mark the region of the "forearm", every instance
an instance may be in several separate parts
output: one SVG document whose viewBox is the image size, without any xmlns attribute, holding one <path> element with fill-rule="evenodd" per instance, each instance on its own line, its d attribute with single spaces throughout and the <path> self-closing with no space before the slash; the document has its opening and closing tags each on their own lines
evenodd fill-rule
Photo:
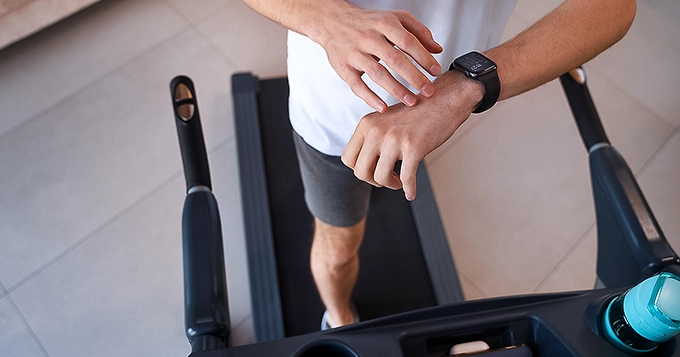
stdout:
<svg viewBox="0 0 680 357">
<path fill-rule="evenodd" d="M 497 63 L 501 86 L 500 100 L 506 99 L 537 87 L 588 61 L 621 39 L 629 29 L 636 12 L 635 0 L 568 0 L 536 23 L 514 38 L 486 52 L 486 55 Z"/>
<path fill-rule="evenodd" d="M 373 113 L 362 118 L 343 153 L 342 160 L 361 179 L 374 185 L 395 188 L 403 188 L 407 199 L 412 200 L 416 195 L 416 172 L 419 162 L 429 153 L 446 141 L 468 117 L 483 96 L 484 90 L 481 83 L 467 78 L 459 71 L 449 71 L 436 80 L 437 91 L 430 98 L 421 98 L 421 103 L 413 107 L 397 104 L 383 114 Z M 501 87 L 500 99 L 505 99 L 529 90 L 549 81 L 587 61 L 622 38 L 629 28 L 635 13 L 635 0 L 567 0 L 554 11 L 513 39 L 486 52 L 487 56 L 497 63 Z M 394 162 L 402 160 L 401 170 L 398 178 L 393 172 Z"/>
<path fill-rule="evenodd" d="M 388 105 L 363 81 L 364 74 L 394 97 L 411 107 L 417 103 L 417 97 L 391 74 L 387 68 L 392 70 L 428 98 L 436 91 L 431 82 L 419 69 L 423 69 L 433 76 L 441 74 L 441 67 L 432 54 L 441 52 L 442 48 L 433 38 L 429 29 L 411 14 L 405 11 L 386 11 L 361 9 L 343 0 L 242 0 L 256 11 L 287 28 L 306 36 L 324 48 L 330 64 L 341 79 L 348 84 L 353 93 L 378 112 L 384 112 Z"/>
<path fill-rule="evenodd" d="M 286 28 L 292 30 L 308 37 L 318 43 L 327 34 L 330 23 L 338 18 L 340 14 L 345 13 L 347 9 L 356 7 L 343 0 L 327 0 L 323 1 L 315 0 L 241 0 L 255 11 Z"/>
</svg>

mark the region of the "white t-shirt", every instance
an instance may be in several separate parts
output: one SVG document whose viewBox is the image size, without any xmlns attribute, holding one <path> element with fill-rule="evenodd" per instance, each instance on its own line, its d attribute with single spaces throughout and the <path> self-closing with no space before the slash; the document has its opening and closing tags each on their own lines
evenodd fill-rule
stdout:
<svg viewBox="0 0 680 357">
<path fill-rule="evenodd" d="M 330 65 L 324 49 L 319 45 L 303 35 L 289 31 L 288 36 L 288 55 L 287 66 L 290 89 L 289 106 L 290 121 L 295 131 L 310 145 L 319 151 L 328 155 L 340 156 L 360 119 L 365 115 L 374 111 L 350 90 L 349 86 L 341 79 Z M 473 50 L 484 51 L 497 45 L 517 0 L 351 0 L 350 2 L 365 9 L 406 10 L 410 12 L 430 29 L 435 39 L 444 49 L 442 53 L 434 55 L 445 72 L 455 57 Z M 400 102 L 364 75 L 362 78 L 372 90 L 390 105 Z M 407 84 L 399 76 L 401 83 Z M 414 93 L 419 93 L 409 86 Z"/>
</svg>

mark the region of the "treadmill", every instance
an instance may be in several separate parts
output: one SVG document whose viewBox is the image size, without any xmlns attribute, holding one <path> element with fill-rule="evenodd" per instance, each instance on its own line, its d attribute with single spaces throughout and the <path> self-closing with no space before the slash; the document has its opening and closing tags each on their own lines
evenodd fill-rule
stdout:
<svg viewBox="0 0 680 357">
<path fill-rule="evenodd" d="M 598 290 L 517 296 L 463 302 L 455 271 L 423 164 L 418 173 L 419 199 L 408 204 L 401 193 L 382 189 L 374 190 L 367 225 L 366 238 L 361 249 L 362 272 L 353 298 L 364 322 L 322 332 L 318 330 L 322 308 L 308 269 L 312 227 L 310 214 L 306 211 L 287 116 L 287 83 L 285 78 L 260 80 L 249 74 L 236 74 L 232 80 L 251 284 L 254 326 L 258 344 L 231 347 L 221 230 L 211 183 L 193 83 L 186 77 L 177 77 L 170 83 L 188 190 L 183 219 L 186 333 L 192 347 L 191 357 L 235 356 L 405 356 L 448 356 L 452 345 L 482 340 L 492 349 L 479 357 L 590 356 L 626 356 L 602 338 L 598 318 L 611 300 L 646 278 L 664 270 L 680 276 L 680 259 L 666 240 L 625 161 L 609 143 L 586 85 L 585 72 L 580 68 L 560 77 L 588 154 L 597 217 L 598 237 Z M 645 356 L 680 357 L 679 335 Z M 403 289 L 404 295 L 385 294 L 388 289 Z M 417 289 L 406 279 L 419 279 Z M 404 246 L 387 252 L 385 246 Z M 281 236 L 293 239 L 280 241 Z"/>
</svg>

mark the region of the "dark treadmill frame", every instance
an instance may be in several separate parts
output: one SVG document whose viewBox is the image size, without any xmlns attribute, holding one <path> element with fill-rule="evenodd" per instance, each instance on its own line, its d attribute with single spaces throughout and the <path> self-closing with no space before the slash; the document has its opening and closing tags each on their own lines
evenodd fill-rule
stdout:
<svg viewBox="0 0 680 357">
<path fill-rule="evenodd" d="M 539 356 L 562 357 L 586 356 L 601 357 L 621 357 L 625 355 L 601 338 L 599 318 L 611 300 L 638 282 L 660 271 L 668 271 L 680 276 L 680 259 L 666 240 L 625 161 L 609 144 L 585 83 L 585 73 L 572 73 L 561 76 L 561 80 L 589 156 L 598 227 L 598 260 L 597 273 L 602 284 L 608 288 L 587 291 L 504 297 L 431 307 L 384 317 L 322 332 L 316 332 L 251 345 L 230 347 L 228 319 L 226 284 L 218 272 L 224 263 L 221 249 L 211 248 L 209 243 L 221 241 L 216 233 L 220 231 L 216 206 L 203 189 L 193 193 L 189 190 L 183 216 L 183 232 L 185 271 L 185 311 L 187 335 L 192 347 L 191 357 L 287 356 L 296 357 L 330 356 L 335 357 L 401 356 L 408 357 L 444 357 L 452 344 L 482 339 L 495 349 L 493 357 L 517 357 L 507 346 L 519 346 Z M 203 144 L 198 125 L 192 131 L 178 126 L 188 187 L 197 170 L 189 170 L 195 161 L 189 154 Z M 680 334 L 644 356 L 651 357 L 680 357 Z M 257 213 L 257 205 L 251 205 L 245 215 Z M 175 107 L 188 101 L 174 101 Z M 211 232 L 205 227 L 214 227 Z"/>
<path fill-rule="evenodd" d="M 279 339 L 286 337 L 277 269 L 269 200 L 260 123 L 260 104 L 261 80 L 249 73 L 243 73 L 232 76 L 232 92 L 234 100 L 235 125 L 239 163 L 243 210 L 252 298 L 252 312 L 255 340 L 261 342 Z M 409 203 L 418 234 L 421 248 L 437 305 L 443 305 L 464 301 L 456 270 L 424 162 L 417 170 L 418 190 L 418 198 Z M 282 81 L 286 78 L 276 78 L 263 81 Z M 286 115 L 287 128 L 291 129 Z"/>
</svg>

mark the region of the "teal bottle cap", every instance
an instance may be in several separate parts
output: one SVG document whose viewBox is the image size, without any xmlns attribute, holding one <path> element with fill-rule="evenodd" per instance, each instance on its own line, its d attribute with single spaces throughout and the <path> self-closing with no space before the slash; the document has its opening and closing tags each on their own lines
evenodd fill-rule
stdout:
<svg viewBox="0 0 680 357">
<path fill-rule="evenodd" d="M 663 273 L 651 277 L 634 287 L 625 295 L 623 306 L 625 316 L 632 328 L 640 335 L 652 341 L 663 342 L 680 333 L 680 277 L 670 273 Z"/>
<path fill-rule="evenodd" d="M 680 325 L 680 279 L 674 275 L 671 276 L 674 278 L 667 278 L 662 284 L 660 279 L 658 280 L 655 289 L 656 295 L 653 291 L 653 297 L 655 301 L 653 305 L 657 307 L 657 313 L 661 319 L 665 316 L 665 317 L 671 320 L 673 324 Z"/>
</svg>

